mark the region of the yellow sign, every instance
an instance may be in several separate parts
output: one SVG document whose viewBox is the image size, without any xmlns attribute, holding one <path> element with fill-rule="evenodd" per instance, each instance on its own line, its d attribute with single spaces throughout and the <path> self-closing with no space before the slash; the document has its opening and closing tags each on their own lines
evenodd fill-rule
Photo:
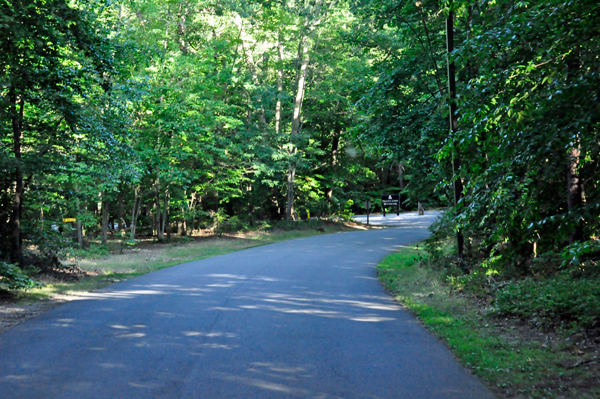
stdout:
<svg viewBox="0 0 600 399">
<path fill-rule="evenodd" d="M 71 222 L 75 222 L 76 220 L 76 218 L 65 218 L 64 217 L 63 222 L 67 223 Z"/>
</svg>

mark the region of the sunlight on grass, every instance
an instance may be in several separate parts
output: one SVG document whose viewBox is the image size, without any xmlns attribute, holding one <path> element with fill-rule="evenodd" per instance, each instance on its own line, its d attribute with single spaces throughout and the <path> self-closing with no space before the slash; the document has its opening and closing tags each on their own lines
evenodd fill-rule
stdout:
<svg viewBox="0 0 600 399">
<path fill-rule="evenodd" d="M 314 229 L 298 230 L 277 230 L 266 232 L 253 232 L 234 236 L 210 237 L 200 240 L 183 243 L 177 242 L 153 245 L 131 250 L 125 250 L 125 254 L 117 254 L 96 258 L 88 258 L 78 259 L 77 263 L 80 268 L 95 275 L 74 281 L 65 282 L 45 281 L 45 286 L 39 289 L 34 289 L 18 293 L 17 301 L 28 302 L 34 302 L 41 299 L 60 298 L 66 298 L 105 287 L 114 283 L 154 271 L 179 264 L 225 254 L 249 248 L 295 239 L 350 230 L 346 225 L 325 225 L 322 231 Z"/>
<path fill-rule="evenodd" d="M 567 352 L 559 350 L 553 351 L 543 346 L 538 342 L 521 340 L 509 341 L 493 327 L 494 320 L 469 302 L 468 298 L 453 294 L 440 278 L 443 272 L 419 258 L 424 255 L 415 244 L 385 258 L 377 267 L 380 281 L 393 296 L 408 309 L 433 333 L 445 342 L 462 364 L 484 380 L 499 393 L 511 392 L 509 397 L 556 397 L 539 387 L 541 381 L 551 381 L 559 389 L 559 379 L 574 375 L 577 371 L 565 368 L 565 359 L 570 359 Z M 586 395 L 574 397 L 594 397 Z M 419 243 L 419 248 L 423 248 L 423 244 Z"/>
<path fill-rule="evenodd" d="M 135 249 L 122 255 L 113 255 L 105 258 L 95 259 L 83 259 L 79 261 L 79 266 L 84 270 L 96 272 L 100 274 L 127 273 L 134 273 L 139 274 L 186 262 L 223 254 L 258 245 L 254 240 L 217 238 L 203 241 L 177 245 L 171 244 L 161 247 L 146 249 Z"/>
</svg>

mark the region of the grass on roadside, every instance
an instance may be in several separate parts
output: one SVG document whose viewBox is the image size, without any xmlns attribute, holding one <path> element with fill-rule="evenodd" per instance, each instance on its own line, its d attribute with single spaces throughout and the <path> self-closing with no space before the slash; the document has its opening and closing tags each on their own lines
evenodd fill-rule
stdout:
<svg viewBox="0 0 600 399">
<path fill-rule="evenodd" d="M 440 278 L 441 273 L 423 259 L 423 243 L 407 247 L 385 259 L 378 266 L 379 278 L 386 289 L 400 302 L 416 315 L 429 330 L 445 342 L 461 363 L 484 381 L 499 397 L 516 398 L 599 398 L 600 394 L 597 383 L 589 383 L 598 379 L 598 375 L 584 367 L 573 366 L 581 362 L 574 351 L 575 347 L 567 340 L 549 345 L 528 335 L 520 334 L 518 328 L 487 314 L 486 310 L 467 297 L 455 294 Z"/>
<path fill-rule="evenodd" d="M 199 240 L 191 238 L 161 244 L 157 243 L 127 250 L 122 254 L 109 254 L 108 250 L 101 251 L 95 250 L 89 253 L 89 256 L 77 259 L 77 265 L 91 275 L 71 281 L 63 281 L 46 278 L 41 280 L 45 285 L 41 288 L 18 292 L 15 299 L 20 302 L 29 302 L 61 296 L 88 292 L 105 287 L 113 283 L 182 263 L 203 259 L 249 248 L 294 239 L 351 230 L 353 229 L 343 224 L 326 223 L 317 229 L 282 230 L 278 229 L 266 232 L 254 232 L 246 234 L 238 234 L 234 236 L 217 236 L 203 238 Z M 115 250 L 119 246 L 115 243 L 111 243 Z"/>
</svg>

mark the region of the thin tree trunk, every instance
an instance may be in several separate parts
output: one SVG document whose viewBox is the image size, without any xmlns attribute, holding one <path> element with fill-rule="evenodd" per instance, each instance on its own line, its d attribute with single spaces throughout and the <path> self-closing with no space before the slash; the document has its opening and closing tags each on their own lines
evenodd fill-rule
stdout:
<svg viewBox="0 0 600 399">
<path fill-rule="evenodd" d="M 118 223 L 119 231 L 124 232 L 125 230 L 124 205 L 123 201 L 123 197 L 124 195 L 123 190 L 119 190 L 118 199 Z"/>
<path fill-rule="evenodd" d="M 191 195 L 191 199 L 188 203 L 188 213 L 192 215 L 192 220 L 188 220 L 187 214 L 183 219 L 183 234 L 184 236 L 193 235 L 193 218 L 195 214 L 196 213 L 192 210 L 195 209 L 197 196 L 197 192 L 193 192 Z M 192 231 L 187 231 L 190 226 Z"/>
<path fill-rule="evenodd" d="M 298 73 L 296 92 L 295 98 L 294 98 L 291 130 L 291 135 L 294 136 L 300 132 L 300 128 L 301 116 L 303 101 L 305 93 L 305 88 L 309 62 L 310 62 L 310 55 L 306 48 L 307 47 L 306 38 L 303 38 L 299 44 L 298 51 L 298 58 L 300 61 L 300 65 Z"/>
<path fill-rule="evenodd" d="M 286 216 L 286 220 L 295 220 L 294 215 L 294 210 L 293 206 L 294 198 L 294 182 L 296 170 L 296 166 L 295 162 L 290 162 L 288 167 L 287 188 L 287 199 Z"/>
<path fill-rule="evenodd" d="M 169 33 L 170 17 L 170 6 L 168 6 L 166 19 L 165 36 L 164 50 L 166 51 L 168 48 L 168 37 Z"/>
<path fill-rule="evenodd" d="M 278 57 L 277 80 L 277 99 L 275 113 L 275 129 L 277 134 L 281 133 L 280 132 L 281 114 L 282 107 L 281 102 L 281 97 L 283 93 L 283 61 L 284 55 L 283 38 L 281 33 L 279 33 L 278 46 Z"/>
<path fill-rule="evenodd" d="M 13 200 L 11 220 L 12 234 L 12 245 L 10 257 L 12 261 L 20 263 L 22 259 L 22 242 L 21 229 L 22 207 L 24 188 L 23 182 L 22 159 L 21 150 L 23 135 L 23 122 L 24 102 L 23 98 L 17 100 L 17 96 L 13 93 L 10 97 L 12 118 L 13 138 L 13 151 L 16 165 L 15 170 L 15 192 Z"/>
<path fill-rule="evenodd" d="M 454 137 L 458 130 L 456 110 L 456 70 L 454 62 L 450 62 L 450 56 L 454 49 L 454 12 L 451 8 L 448 16 L 446 22 L 447 54 L 448 58 L 448 86 L 450 101 L 449 117 L 450 129 Z M 459 149 L 455 144 L 455 152 L 452 163 L 454 178 L 454 205 L 458 207 L 458 203 L 462 197 L 463 186 L 459 175 L 460 163 Z M 456 238 L 457 240 L 457 249 L 459 258 L 462 259 L 464 255 L 464 238 L 461 231 L 457 230 Z"/>
<path fill-rule="evenodd" d="M 569 237 L 569 243 L 571 244 L 583 239 L 583 224 L 578 215 L 572 215 L 578 211 L 583 203 L 583 191 L 582 182 L 579 175 L 579 169 L 581 153 L 581 142 L 578 134 L 574 142 L 572 143 L 568 153 L 567 176 L 567 189 L 568 209 L 570 214 L 576 219 L 574 227 Z M 573 53 L 573 58 L 567 64 L 567 80 L 572 83 L 577 77 L 581 66 L 579 50 L 576 49 Z"/>
<path fill-rule="evenodd" d="M 164 239 L 164 235 L 167 223 L 169 193 L 167 189 L 165 195 L 163 205 L 163 211 L 161 219 L 161 225 L 160 227 L 161 231 L 161 235 Z"/>
<path fill-rule="evenodd" d="M 78 244 L 79 248 L 83 248 L 84 244 L 83 237 L 83 228 L 81 220 L 82 210 L 81 201 L 78 197 L 77 202 L 77 207 L 78 211 L 76 223 L 77 232 Z"/>
<path fill-rule="evenodd" d="M 102 211 L 101 209 L 102 215 L 102 243 L 103 245 L 107 245 L 108 228 L 109 212 L 109 201 L 108 201 L 106 192 L 105 190 L 102 194 Z"/>
<path fill-rule="evenodd" d="M 579 142 L 573 144 L 573 147 L 569 150 L 569 154 L 567 180 L 568 208 L 569 212 L 575 212 L 580 208 L 583 202 L 583 198 L 582 193 L 583 193 L 581 180 L 579 174 L 579 167 L 581 152 Z M 577 221 L 573 231 L 570 235 L 569 240 L 570 244 L 582 240 L 583 236 L 583 226 L 581 221 Z"/>
<path fill-rule="evenodd" d="M 163 232 L 161 224 L 162 214 L 161 209 L 160 196 L 160 192 L 159 188 L 160 186 L 158 178 L 155 184 L 155 206 L 156 204 L 155 220 L 156 232 L 158 241 L 161 242 L 164 240 Z"/>
<path fill-rule="evenodd" d="M 130 239 L 134 242 L 135 238 L 137 219 L 142 199 L 141 195 L 139 195 L 139 187 L 135 187 L 134 190 L 134 199 L 132 212 L 132 216 L 130 226 Z"/>
<path fill-rule="evenodd" d="M 337 165 L 337 158 L 339 147 L 339 135 L 335 135 L 333 138 L 331 148 L 332 168 L 335 168 Z M 333 185 L 331 185 L 327 187 L 326 192 L 325 192 L 328 203 L 331 205 L 332 195 L 333 189 Z"/>
</svg>

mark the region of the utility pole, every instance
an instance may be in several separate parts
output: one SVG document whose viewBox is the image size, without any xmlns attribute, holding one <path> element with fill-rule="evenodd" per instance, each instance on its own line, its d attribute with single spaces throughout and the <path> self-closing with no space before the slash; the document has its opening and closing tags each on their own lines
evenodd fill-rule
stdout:
<svg viewBox="0 0 600 399">
<path fill-rule="evenodd" d="M 451 1 L 449 6 L 449 10 L 446 22 L 447 56 L 448 82 L 448 87 L 450 99 L 449 103 L 449 117 L 450 129 L 454 140 L 458 129 L 456 110 L 456 72 L 455 63 L 450 58 L 451 54 L 454 49 L 454 19 L 453 2 Z M 459 176 L 460 160 L 459 152 L 455 142 L 455 149 L 452 161 L 454 180 L 454 203 L 456 207 L 462 196 L 463 186 Z M 459 229 L 456 236 L 457 242 L 458 256 L 462 261 L 464 250 L 464 237 Z"/>
</svg>

